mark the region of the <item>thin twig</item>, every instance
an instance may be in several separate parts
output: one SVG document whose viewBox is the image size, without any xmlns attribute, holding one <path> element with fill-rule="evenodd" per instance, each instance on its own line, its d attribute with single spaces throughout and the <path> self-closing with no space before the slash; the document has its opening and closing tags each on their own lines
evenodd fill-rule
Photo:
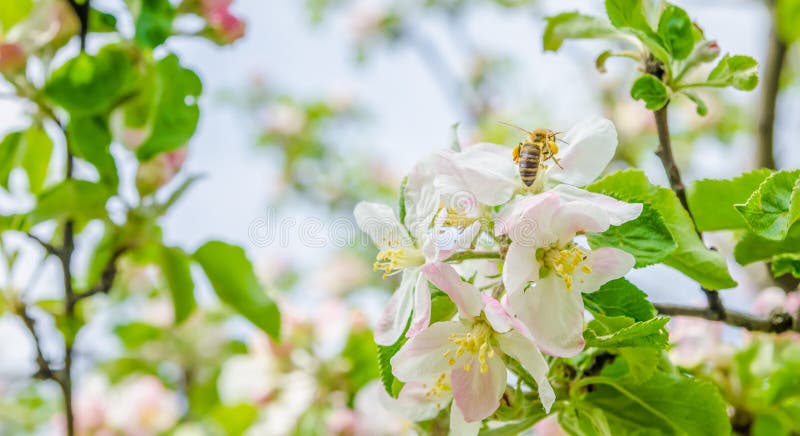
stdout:
<svg viewBox="0 0 800 436">
<path fill-rule="evenodd" d="M 769 42 L 764 71 L 761 93 L 757 134 L 758 143 L 756 159 L 756 166 L 772 169 L 777 168 L 774 156 L 774 127 L 780 78 L 785 62 L 787 47 L 775 30 L 774 5 L 770 5 L 773 23 L 769 38 Z"/>
<path fill-rule="evenodd" d="M 475 259 L 500 259 L 500 253 L 496 252 L 482 251 L 464 251 L 452 255 L 446 260 L 449 262 L 458 262 L 466 260 Z"/>
<path fill-rule="evenodd" d="M 29 313 L 27 307 L 23 306 L 18 312 L 20 317 L 31 334 L 34 341 L 36 356 L 36 361 L 38 366 L 38 370 L 34 377 L 44 379 L 50 379 L 55 381 L 61 383 L 51 365 L 44 355 L 39 336 L 36 329 L 36 323 Z"/>
<path fill-rule="evenodd" d="M 28 237 L 36 242 L 45 249 L 47 253 L 56 256 L 60 256 L 60 250 L 56 247 L 40 238 L 32 233 L 28 232 L 27 235 Z"/>
<path fill-rule="evenodd" d="M 112 287 L 118 270 L 117 267 L 117 261 L 122 255 L 126 251 L 127 247 L 121 247 L 114 252 L 102 272 L 99 282 L 93 286 L 88 290 L 84 292 L 75 294 L 74 303 L 91 296 L 102 293 L 108 293 Z"/>
<path fill-rule="evenodd" d="M 708 308 L 701 308 L 668 304 L 654 304 L 659 313 L 672 316 L 685 316 L 701 318 L 713 321 L 719 321 L 732 326 L 741 327 L 751 331 L 755 331 L 771 333 L 780 333 L 788 331 L 800 331 L 800 325 L 796 324 L 790 314 L 783 312 L 776 312 L 766 318 L 762 318 L 736 311 L 728 310 L 725 311 L 724 317 L 718 319 L 718 314 Z"/>
</svg>

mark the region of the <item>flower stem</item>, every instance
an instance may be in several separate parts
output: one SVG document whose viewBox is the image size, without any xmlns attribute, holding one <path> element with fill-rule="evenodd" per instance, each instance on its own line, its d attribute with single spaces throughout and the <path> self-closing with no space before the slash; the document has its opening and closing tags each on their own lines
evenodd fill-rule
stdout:
<svg viewBox="0 0 800 436">
<path fill-rule="evenodd" d="M 460 262 L 465 260 L 476 259 L 500 259 L 500 253 L 496 252 L 478 251 L 464 251 L 452 255 L 446 260 L 449 262 Z"/>
</svg>

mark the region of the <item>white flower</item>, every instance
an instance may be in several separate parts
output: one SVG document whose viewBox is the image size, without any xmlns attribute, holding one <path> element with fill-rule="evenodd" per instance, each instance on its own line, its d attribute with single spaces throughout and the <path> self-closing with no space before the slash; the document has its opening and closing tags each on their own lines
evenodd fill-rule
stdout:
<svg viewBox="0 0 800 436">
<path fill-rule="evenodd" d="M 543 350 L 553 355 L 570 356 L 578 353 L 583 347 L 583 311 L 582 292 L 594 292 L 607 282 L 625 275 L 634 265 L 635 261 L 632 255 L 619 249 L 607 247 L 591 250 L 575 243 L 576 235 L 588 232 L 604 232 L 611 225 L 618 225 L 638 217 L 642 209 L 642 204 L 628 204 L 603 195 L 588 193 L 572 186 L 519 199 L 501 212 L 496 224 L 497 234 L 508 234 L 512 241 L 507 252 L 502 276 L 511 310 L 526 326 Z"/>
<path fill-rule="evenodd" d="M 374 269 L 385 271 L 384 277 L 400 273 L 402 277 L 400 285 L 387 304 L 375 330 L 376 343 L 383 345 L 391 345 L 400 337 L 412 312 L 414 317 L 407 333 L 410 338 L 429 325 L 430 317 L 430 292 L 424 266 L 435 265 L 441 269 L 453 269 L 443 261 L 456 251 L 468 247 L 480 229 L 480 222 L 474 220 L 467 228 L 446 226 L 450 217 L 449 209 L 440 207 L 440 195 L 433 185 L 433 169 L 426 160 L 415 166 L 409 175 L 405 191 L 405 226 L 399 219 L 391 207 L 379 203 L 362 202 L 355 206 L 354 215 L 359 226 L 372 240 L 379 249 Z M 440 288 L 452 296 L 454 289 Z"/>
<path fill-rule="evenodd" d="M 406 384 L 400 394 L 400 403 L 411 419 L 426 419 L 453 400 L 451 411 L 451 430 L 456 434 L 477 434 L 481 421 L 491 415 L 499 406 L 499 401 L 506 387 L 507 369 L 503 358 L 504 354 L 516 359 L 536 380 L 542 405 L 548 412 L 556 397 L 547 379 L 547 364 L 524 325 L 511 317 L 497 300 L 479 292 L 475 286 L 462 281 L 453 270 L 431 271 L 434 283 L 438 286 L 447 284 L 459 290 L 451 296 L 459 309 L 460 319 L 435 323 L 409 340 L 391 360 L 393 374 Z M 461 284 L 452 286 L 456 280 Z"/>
<path fill-rule="evenodd" d="M 448 185 L 451 190 L 471 192 L 479 202 L 491 206 L 507 203 L 522 185 L 518 175 L 518 170 L 511 157 L 512 151 L 508 147 L 487 143 L 481 143 L 466 148 L 461 152 L 443 151 L 438 154 L 437 169 L 441 173 L 435 180 L 436 186 Z M 564 144 L 560 145 L 557 157 L 560 166 L 544 161 L 541 169 L 535 187 L 549 189 L 560 184 L 564 184 L 581 187 L 591 183 L 601 174 L 613 157 L 617 146 L 617 132 L 612 122 L 603 118 L 591 118 L 578 123 L 563 136 Z"/>
</svg>

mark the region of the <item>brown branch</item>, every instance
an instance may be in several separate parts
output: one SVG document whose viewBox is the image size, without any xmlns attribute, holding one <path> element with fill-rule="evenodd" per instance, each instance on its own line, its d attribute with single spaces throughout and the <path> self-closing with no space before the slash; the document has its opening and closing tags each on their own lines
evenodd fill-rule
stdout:
<svg viewBox="0 0 800 436">
<path fill-rule="evenodd" d="M 675 161 L 672 149 L 668 123 L 667 105 L 658 110 L 654 111 L 654 115 L 659 139 L 659 145 L 656 151 L 656 155 L 660 158 L 668 178 L 670 185 L 684 208 L 691 217 L 691 212 L 688 206 L 685 187 L 683 183 L 679 169 Z"/>
<path fill-rule="evenodd" d="M 36 330 L 36 323 L 29 313 L 27 307 L 23 306 L 18 310 L 18 314 L 23 321 L 26 327 L 31 334 L 34 342 L 36 354 L 36 359 L 38 370 L 34 377 L 42 379 L 50 379 L 55 381 L 61 383 L 56 373 L 53 369 L 49 361 L 45 358 L 39 336 Z"/>
<path fill-rule="evenodd" d="M 32 233 L 28 232 L 27 235 L 28 237 L 36 242 L 45 249 L 46 252 L 52 255 L 57 256 L 61 256 L 60 250 L 56 247 L 40 238 Z"/>
<path fill-rule="evenodd" d="M 672 316 L 686 316 L 700 318 L 712 321 L 718 321 L 733 326 L 744 328 L 750 331 L 755 331 L 771 333 L 780 333 L 788 331 L 800 331 L 800 327 L 788 313 L 782 312 L 776 312 L 766 318 L 762 318 L 736 311 L 727 310 L 721 318 L 712 310 L 708 308 L 701 308 L 668 304 L 653 304 L 660 314 Z"/>
<path fill-rule="evenodd" d="M 112 255 L 101 274 L 100 280 L 88 290 L 84 292 L 75 294 L 74 299 L 74 303 L 77 304 L 77 302 L 94 295 L 102 293 L 108 293 L 112 287 L 118 270 L 117 267 L 117 261 L 127 249 L 127 247 L 119 247 Z"/>
<path fill-rule="evenodd" d="M 757 133 L 758 146 L 756 156 L 756 166 L 772 169 L 777 168 L 774 156 L 774 125 L 776 113 L 776 105 L 779 92 L 779 83 L 788 48 L 777 33 L 774 22 L 774 5 L 770 5 L 773 23 L 769 38 L 769 42 L 760 98 L 760 103 Z"/>
</svg>

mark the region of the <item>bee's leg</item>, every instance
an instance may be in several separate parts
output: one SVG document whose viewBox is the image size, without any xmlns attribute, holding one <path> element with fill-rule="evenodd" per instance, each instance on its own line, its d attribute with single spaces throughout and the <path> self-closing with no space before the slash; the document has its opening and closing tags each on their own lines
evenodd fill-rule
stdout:
<svg viewBox="0 0 800 436">
<path fill-rule="evenodd" d="M 552 159 L 554 161 L 555 165 L 559 167 L 559 168 L 563 170 L 564 169 L 560 164 L 560 163 L 559 159 L 553 156 Z"/>
<path fill-rule="evenodd" d="M 519 144 L 513 149 L 512 154 L 513 162 L 516 163 L 520 162 L 519 161 L 521 146 L 521 144 Z"/>
</svg>

